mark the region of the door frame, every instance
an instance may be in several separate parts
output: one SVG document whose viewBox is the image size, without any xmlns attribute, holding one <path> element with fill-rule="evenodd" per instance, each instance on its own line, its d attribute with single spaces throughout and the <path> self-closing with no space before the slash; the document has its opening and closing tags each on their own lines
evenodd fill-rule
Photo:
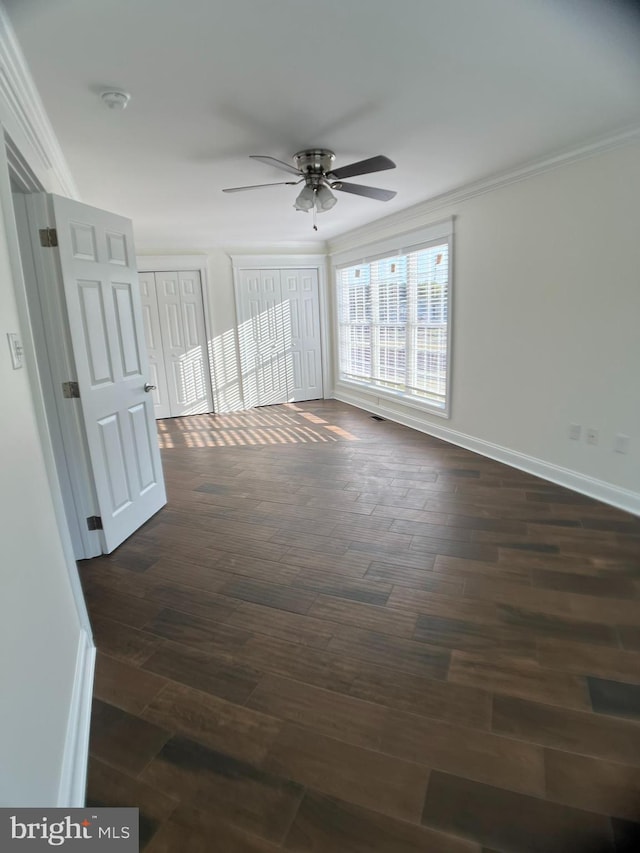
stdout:
<svg viewBox="0 0 640 853">
<path fill-rule="evenodd" d="M 213 337 L 211 327 L 211 302 L 207 272 L 207 254 L 158 255 L 136 255 L 136 264 L 138 272 L 163 272 L 198 271 L 200 279 L 203 303 L 204 322 L 207 351 L 208 379 L 211 395 L 211 413 L 215 413 L 216 405 L 215 389 L 213 384 L 214 370 L 212 347 Z"/>
<path fill-rule="evenodd" d="M 0 200 L 11 278 L 10 286 L 15 300 L 25 358 L 26 379 L 38 431 L 39 447 L 47 479 L 49 495 L 58 533 L 56 548 L 60 548 L 67 570 L 68 581 L 77 616 L 77 649 L 66 731 L 62 748 L 61 768 L 55 805 L 66 808 L 85 804 L 89 735 L 95 654 L 90 623 L 80 581 L 66 515 L 49 427 L 25 285 L 13 200 L 12 181 L 27 192 L 56 192 L 78 200 L 79 194 L 5 11 L 0 6 L 0 63 L 4 72 L 0 92 Z M 28 607 L 28 602 L 23 601 L 20 606 Z"/>
<path fill-rule="evenodd" d="M 82 515 L 84 508 L 74 486 L 74 474 L 69 467 L 70 459 L 64 451 L 63 431 L 69 430 L 69 437 L 76 447 L 82 447 L 83 439 L 73 418 L 61 418 L 56 399 L 56 378 L 52 360 L 45 368 L 42 363 L 43 343 L 36 344 L 36 337 L 42 333 L 42 313 L 34 310 L 35 301 L 29 298 L 30 290 L 38 284 L 32 280 L 35 270 L 26 269 L 22 249 L 26 247 L 31 252 L 29 234 L 24 232 L 26 220 L 16 208 L 14 200 L 14 187 L 25 196 L 47 192 L 41 180 L 22 151 L 5 130 L 0 152 L 0 198 L 7 229 L 7 242 L 20 310 L 24 320 L 24 330 L 30 330 L 23 343 L 27 355 L 26 364 L 33 390 L 36 417 L 41 437 L 42 448 L 63 546 L 70 565 L 70 578 L 80 618 L 90 634 L 90 625 L 75 563 L 77 559 L 99 555 L 102 551 L 100 540 L 95 538 L 84 538 L 81 525 L 92 512 Z M 48 212 L 43 210 L 42 228 L 50 225 Z M 61 343 L 55 360 L 67 358 Z"/>
<path fill-rule="evenodd" d="M 65 738 L 62 747 L 62 758 L 55 805 L 62 807 L 80 807 L 85 804 L 89 749 L 89 738 L 96 650 L 92 637 L 92 630 L 79 576 L 55 455 L 41 373 L 37 362 L 33 323 L 30 312 L 22 263 L 11 179 L 28 192 L 46 191 L 45 182 L 51 183 L 51 177 L 44 169 L 41 179 L 32 167 L 33 157 L 26 154 L 31 147 L 18 119 L 8 124 L 21 142 L 16 144 L 7 127 L 6 102 L 0 98 L 0 206 L 2 210 L 13 291 L 20 323 L 27 375 L 54 514 L 59 535 L 59 541 L 67 568 L 68 579 L 78 621 L 78 641 Z M 6 50 L 5 18 L 0 13 L 0 55 Z M 61 189 L 77 198 L 72 182 L 57 180 Z M 53 157 L 50 166 L 57 178 L 64 177 L 65 173 Z M 36 131 L 35 138 L 38 143 L 43 143 L 43 135 Z M 18 95 L 17 105 L 31 104 Z M 45 155 L 51 150 L 58 152 L 45 144 L 43 148 Z M 31 109 L 26 110 L 26 121 L 33 115 Z M 49 141 L 45 133 L 44 141 Z"/>
<path fill-rule="evenodd" d="M 330 316 L 328 294 L 328 259 L 326 254 L 282 254 L 276 255 L 254 254 L 233 254 L 229 256 L 232 262 L 236 317 L 236 337 L 237 333 L 239 312 L 238 307 L 238 297 L 240 282 L 240 273 L 245 270 L 259 270 L 316 269 L 318 276 L 318 287 L 321 354 L 323 399 L 328 399 L 330 394 L 328 388 L 332 359 L 329 338 L 330 325 L 329 320 Z"/>
</svg>

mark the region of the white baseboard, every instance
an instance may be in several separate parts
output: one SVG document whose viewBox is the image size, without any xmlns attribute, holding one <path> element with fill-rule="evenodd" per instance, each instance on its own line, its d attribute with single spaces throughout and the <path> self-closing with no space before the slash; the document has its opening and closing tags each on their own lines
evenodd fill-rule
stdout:
<svg viewBox="0 0 640 853">
<path fill-rule="evenodd" d="M 546 461 L 431 422 L 426 422 L 406 412 L 400 412 L 382 403 L 360 397 L 341 389 L 335 389 L 330 396 L 340 401 L 379 415 L 393 421 L 516 468 L 633 514 L 640 516 L 640 493 L 628 490 Z"/>
<path fill-rule="evenodd" d="M 91 712 L 96 651 L 90 634 L 83 630 L 80 634 L 72 694 L 57 802 L 57 807 L 81 807 L 85 805 L 86 786 Z"/>
</svg>

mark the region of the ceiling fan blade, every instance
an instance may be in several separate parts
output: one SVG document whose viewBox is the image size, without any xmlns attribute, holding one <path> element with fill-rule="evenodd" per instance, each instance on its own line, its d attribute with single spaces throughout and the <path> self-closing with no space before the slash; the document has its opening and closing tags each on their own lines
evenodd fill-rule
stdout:
<svg viewBox="0 0 640 853">
<path fill-rule="evenodd" d="M 378 155 L 331 171 L 327 175 L 332 179 L 339 179 L 391 169 L 396 167 L 395 163 L 387 157 L 382 155 Z"/>
<path fill-rule="evenodd" d="M 251 159 L 255 159 L 269 165 L 299 176 L 300 174 L 299 170 L 293 166 L 270 156 L 258 155 L 250 155 Z"/>
<path fill-rule="evenodd" d="M 222 191 L 228 193 L 239 192 L 247 190 L 251 190 L 259 188 L 280 185 L 290 185 L 295 186 L 299 181 L 295 182 L 291 181 L 284 182 L 279 182 L 256 185 L 252 185 L 228 188 L 223 189 Z"/>
<path fill-rule="evenodd" d="M 389 201 L 397 195 L 396 191 L 389 190 L 357 184 L 339 182 L 330 186 L 332 190 L 342 191 L 382 201 Z"/>
</svg>

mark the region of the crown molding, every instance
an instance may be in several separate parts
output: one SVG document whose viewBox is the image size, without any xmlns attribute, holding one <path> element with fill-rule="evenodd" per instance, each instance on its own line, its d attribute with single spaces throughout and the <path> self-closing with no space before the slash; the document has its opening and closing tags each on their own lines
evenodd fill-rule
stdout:
<svg viewBox="0 0 640 853">
<path fill-rule="evenodd" d="M 441 210 L 493 191 L 570 164 L 640 141 L 640 125 L 636 125 L 593 139 L 580 146 L 560 151 L 543 159 L 532 161 L 517 168 L 492 175 L 478 181 L 463 185 L 455 189 L 433 197 L 410 207 L 343 234 L 328 241 L 329 254 L 335 254 L 358 246 L 365 242 L 370 243 L 394 233 L 418 228 L 424 225 L 425 219 Z"/>
<path fill-rule="evenodd" d="M 0 120 L 5 130 L 46 189 L 58 191 L 71 198 L 79 199 L 78 190 L 44 107 L 5 9 L 0 4 Z"/>
</svg>

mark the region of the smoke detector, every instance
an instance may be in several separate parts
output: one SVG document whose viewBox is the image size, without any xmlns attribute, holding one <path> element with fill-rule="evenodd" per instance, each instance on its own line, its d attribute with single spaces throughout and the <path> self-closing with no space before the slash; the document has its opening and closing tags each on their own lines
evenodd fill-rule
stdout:
<svg viewBox="0 0 640 853">
<path fill-rule="evenodd" d="M 111 109 L 118 110 L 124 110 L 127 106 L 130 100 L 131 96 L 130 94 L 119 90 L 113 90 L 109 91 L 106 91 L 101 94 L 102 101 Z"/>
</svg>

